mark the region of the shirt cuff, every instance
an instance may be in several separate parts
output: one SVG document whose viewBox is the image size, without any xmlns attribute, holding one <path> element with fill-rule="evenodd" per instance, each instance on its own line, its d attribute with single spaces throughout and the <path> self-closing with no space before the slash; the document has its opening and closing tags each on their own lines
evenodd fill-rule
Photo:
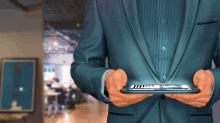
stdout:
<svg viewBox="0 0 220 123">
<path fill-rule="evenodd" d="M 106 95 L 104 93 L 105 80 L 106 74 L 111 70 L 106 70 L 103 75 L 102 77 L 101 84 L 101 94 L 105 99 L 106 100 L 109 102 L 110 102 L 110 99 L 106 97 Z"/>
<path fill-rule="evenodd" d="M 214 90 L 215 84 L 215 79 L 214 81 L 212 91 L 212 93 L 210 97 L 211 100 Z"/>
</svg>

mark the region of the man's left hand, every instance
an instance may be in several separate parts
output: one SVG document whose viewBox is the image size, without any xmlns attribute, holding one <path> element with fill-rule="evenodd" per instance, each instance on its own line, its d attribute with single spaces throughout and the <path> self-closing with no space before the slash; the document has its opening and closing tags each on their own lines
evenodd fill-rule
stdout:
<svg viewBox="0 0 220 123">
<path fill-rule="evenodd" d="M 194 85 L 198 87 L 198 89 L 202 92 L 195 94 L 165 94 L 165 96 L 175 99 L 183 103 L 191 105 L 195 107 L 196 107 L 200 108 L 204 106 L 209 102 L 212 92 L 212 90 L 214 82 L 214 77 L 211 71 L 205 70 L 207 71 L 202 70 L 198 70 L 195 74 L 193 78 Z"/>
</svg>

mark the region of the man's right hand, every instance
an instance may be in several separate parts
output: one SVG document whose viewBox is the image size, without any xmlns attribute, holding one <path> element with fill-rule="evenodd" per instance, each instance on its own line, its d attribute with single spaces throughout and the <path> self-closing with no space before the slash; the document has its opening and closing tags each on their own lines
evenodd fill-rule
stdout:
<svg viewBox="0 0 220 123">
<path fill-rule="evenodd" d="M 110 70 L 107 74 L 105 80 L 105 87 L 106 87 L 109 94 L 110 101 L 116 106 L 118 107 L 122 107 L 137 103 L 143 100 L 148 97 L 154 95 L 152 94 L 124 94 L 120 92 L 121 88 L 122 90 L 125 85 L 126 87 L 127 81 L 127 76 L 124 70 L 120 69 L 115 70 Z"/>
</svg>

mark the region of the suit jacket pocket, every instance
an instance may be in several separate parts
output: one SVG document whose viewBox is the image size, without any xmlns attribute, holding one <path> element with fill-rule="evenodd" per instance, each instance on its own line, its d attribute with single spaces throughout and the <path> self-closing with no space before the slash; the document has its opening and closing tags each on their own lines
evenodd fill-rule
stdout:
<svg viewBox="0 0 220 123">
<path fill-rule="evenodd" d="M 191 123 L 213 123 L 213 119 L 212 116 L 191 116 Z"/>
<path fill-rule="evenodd" d="M 212 22 L 198 23 L 195 25 L 195 31 L 208 30 L 212 29 L 216 29 L 218 26 L 218 21 L 210 21 Z"/>
<path fill-rule="evenodd" d="M 133 115 L 131 114 L 122 114 L 109 112 L 107 118 L 107 123 L 132 123 L 133 121 Z"/>
</svg>

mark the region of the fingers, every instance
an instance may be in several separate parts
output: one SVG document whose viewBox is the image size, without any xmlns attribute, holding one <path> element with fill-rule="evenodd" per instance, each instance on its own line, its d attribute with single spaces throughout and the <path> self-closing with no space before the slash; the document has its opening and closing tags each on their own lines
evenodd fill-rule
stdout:
<svg viewBox="0 0 220 123">
<path fill-rule="evenodd" d="M 137 102 L 141 101 L 146 98 L 154 95 L 152 94 L 124 94 L 123 97 L 120 97 L 124 99 L 125 100 L 129 100 L 127 101 L 132 100 L 133 100 Z"/>
<path fill-rule="evenodd" d="M 199 98 L 193 101 L 195 102 L 199 102 L 207 104 L 209 102 L 210 98 L 208 97 L 203 97 Z"/>
<path fill-rule="evenodd" d="M 189 105 L 193 105 L 192 106 L 200 108 L 206 105 L 205 103 L 194 102 L 190 102 Z"/>
<path fill-rule="evenodd" d="M 137 96 L 140 94 L 133 94 L 135 95 L 132 95 L 136 97 L 131 99 L 127 98 L 117 98 L 113 97 L 109 100 L 112 100 L 114 105 L 118 106 L 119 107 L 127 106 L 133 104 L 137 103 L 150 96 L 148 95 L 150 94 L 144 94 L 140 96 Z M 129 97 L 128 94 L 125 94 L 125 95 Z"/>
<path fill-rule="evenodd" d="M 165 96 L 175 99 L 183 103 L 191 105 L 195 107 L 202 107 L 206 105 L 209 101 L 211 96 L 214 80 L 214 77 L 210 71 L 198 70 L 195 74 L 193 78 L 194 85 L 196 85 L 201 91 L 200 93 L 194 94 L 165 94 Z"/>
<path fill-rule="evenodd" d="M 205 95 L 202 93 L 210 93 L 212 90 L 214 81 L 214 77 L 210 71 L 208 71 L 198 70 L 201 71 L 197 73 L 199 74 L 195 75 L 195 79 L 196 77 L 198 81 L 197 87 L 201 90 L 202 95 Z"/>
<path fill-rule="evenodd" d="M 115 102 L 116 103 L 126 101 L 127 102 L 131 102 L 131 104 L 134 99 L 134 102 L 142 101 L 144 99 L 150 96 L 148 95 L 150 94 L 146 94 L 146 96 L 142 96 L 138 97 L 139 96 L 136 96 L 140 94 L 136 94 L 135 93 L 136 97 L 132 99 L 125 98 L 121 98 L 121 97 L 117 95 L 118 96 L 111 96 L 110 99 L 111 102 Z M 127 95 L 126 93 L 125 95 Z"/>
<path fill-rule="evenodd" d="M 123 100 L 129 101 L 130 100 L 136 100 L 141 99 L 141 100 L 146 98 L 150 96 L 153 96 L 153 94 L 126 94 L 122 93 L 112 86 L 110 86 L 109 92 L 109 96 L 114 96 L 119 98 Z"/>
<path fill-rule="evenodd" d="M 152 96 L 152 93 L 151 95 L 147 94 L 140 94 L 142 95 L 138 94 L 123 94 L 119 92 L 118 93 L 115 89 L 115 93 L 110 95 L 109 93 L 110 99 L 110 101 L 115 105 L 119 107 L 121 107 L 128 106 L 128 105 L 137 103 L 141 101 L 150 96 Z M 133 97 L 130 97 L 131 96 Z"/>
<path fill-rule="evenodd" d="M 202 97 L 208 97 L 209 100 L 210 98 L 212 93 L 212 89 L 207 87 L 202 93 Z"/>
<path fill-rule="evenodd" d="M 109 92 L 109 96 L 115 96 L 120 98 L 125 95 L 119 91 L 114 87 L 116 86 L 110 86 L 109 90 L 108 94 Z"/>
<path fill-rule="evenodd" d="M 203 96 L 205 97 L 201 96 L 201 97 L 194 100 L 190 100 L 182 98 L 176 97 L 175 98 L 172 94 L 170 97 L 176 99 L 178 101 L 182 102 L 182 103 L 191 105 L 195 107 L 199 107 L 200 108 L 206 105 L 209 101 L 209 97 L 205 96 L 207 97 Z"/>
<path fill-rule="evenodd" d="M 120 69 L 117 69 L 115 73 L 112 75 L 114 80 L 119 81 L 121 81 L 117 83 L 116 81 L 116 86 L 120 86 L 116 89 L 121 90 L 125 85 L 126 87 L 127 81 L 127 76 L 124 70 Z"/>
<path fill-rule="evenodd" d="M 210 98 L 209 96 L 204 96 L 206 97 L 201 96 L 203 97 L 197 99 L 193 101 L 189 101 L 184 103 L 187 104 L 191 105 L 195 107 L 199 107 L 200 108 L 204 106 L 209 102 Z"/>
<path fill-rule="evenodd" d="M 205 96 L 202 96 L 198 98 L 193 100 L 187 99 L 176 97 L 175 98 L 175 99 L 184 103 L 189 104 L 191 102 L 195 102 L 208 103 L 209 99 L 209 97 L 204 95 Z"/>
<path fill-rule="evenodd" d="M 171 98 L 175 99 L 185 104 L 187 104 L 191 105 L 195 107 L 202 107 L 204 106 L 209 102 L 212 91 L 207 88 L 202 92 L 201 92 L 198 94 L 165 94 L 165 96 L 167 96 Z"/>
<path fill-rule="evenodd" d="M 124 102 L 125 100 L 117 96 L 110 96 L 110 101 L 113 102 L 117 103 L 120 102 Z"/>
<path fill-rule="evenodd" d="M 109 76 L 108 75 L 109 80 L 111 78 L 114 80 L 110 82 L 111 84 L 112 85 L 116 87 L 119 92 L 126 84 L 127 82 L 127 76 L 124 70 L 120 69 L 116 69 L 118 70 L 111 72 L 113 73 L 108 74 Z M 107 80 L 108 82 L 108 79 Z"/>
<path fill-rule="evenodd" d="M 119 85 L 115 85 L 114 81 L 115 83 L 115 80 L 113 80 L 113 77 L 109 77 L 109 79 L 108 86 L 109 86 L 108 90 L 109 96 L 115 96 L 120 98 L 124 96 L 126 94 L 121 93 L 120 90 L 119 90 L 115 87 Z"/>
<path fill-rule="evenodd" d="M 201 92 L 197 94 L 171 94 L 169 95 L 165 94 L 165 96 L 167 96 L 171 98 L 178 99 L 183 99 L 189 101 L 197 99 L 201 97 L 202 93 Z"/>
<path fill-rule="evenodd" d="M 128 102 L 118 102 L 113 104 L 116 106 L 119 107 L 124 107 L 130 105 Z"/>
<path fill-rule="evenodd" d="M 198 70 L 195 74 L 193 80 L 194 84 L 202 91 L 205 90 L 203 89 L 207 87 L 212 88 L 213 86 L 214 81 L 214 77 L 213 75 L 210 71 L 206 70 L 207 71 L 202 70 Z"/>
<path fill-rule="evenodd" d="M 110 101 L 115 105 L 119 107 L 127 106 L 128 105 L 137 103 L 143 100 L 148 97 L 154 95 L 152 94 L 124 94 L 116 90 L 116 88 L 111 88 L 111 90 L 109 92 Z"/>
</svg>

